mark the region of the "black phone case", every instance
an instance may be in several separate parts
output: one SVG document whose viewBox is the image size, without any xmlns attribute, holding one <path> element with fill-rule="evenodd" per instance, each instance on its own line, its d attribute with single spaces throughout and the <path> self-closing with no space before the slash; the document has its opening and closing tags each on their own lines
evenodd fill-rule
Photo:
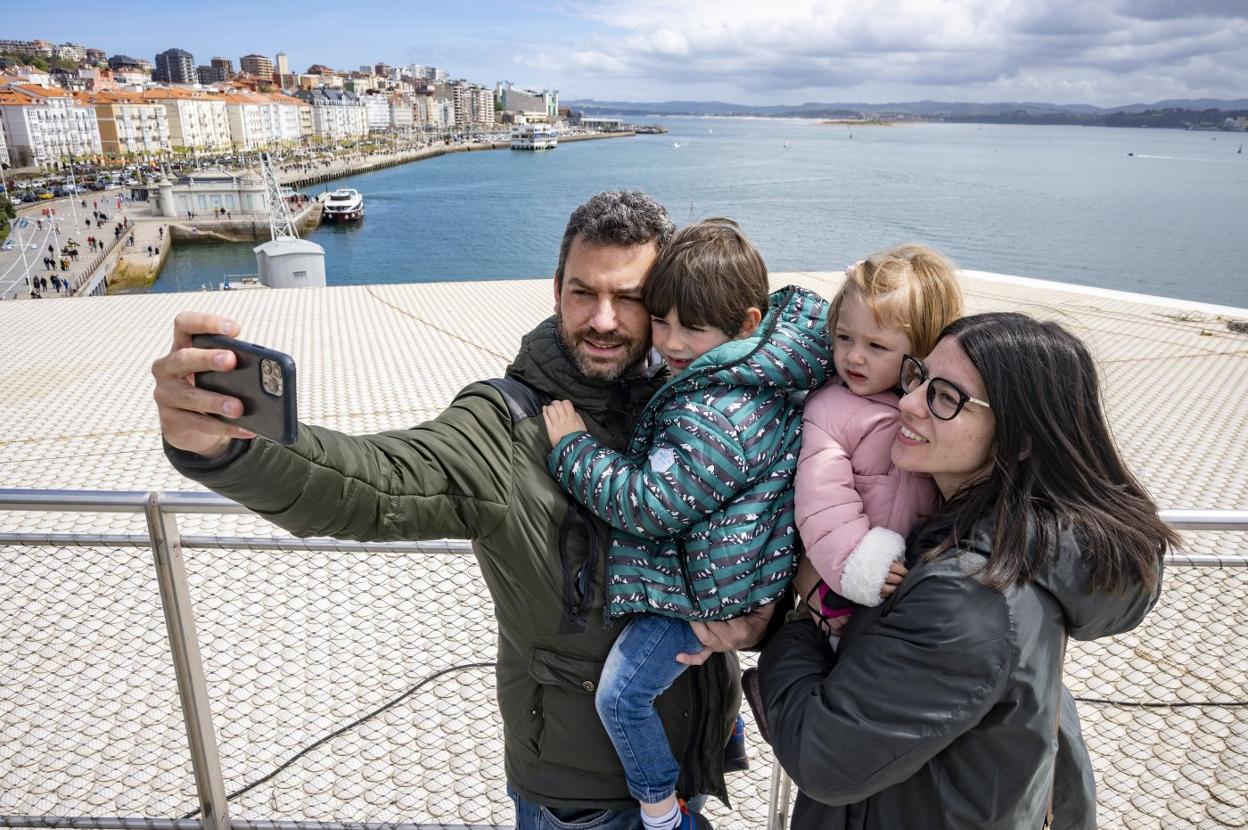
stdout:
<svg viewBox="0 0 1248 830">
<path fill-rule="evenodd" d="M 193 335 L 192 344 L 197 348 L 230 350 L 236 354 L 236 368 L 229 372 L 203 372 L 194 374 L 196 387 L 235 397 L 243 403 L 244 415 L 231 419 L 218 416 L 221 420 L 234 424 L 285 445 L 293 444 L 298 436 L 295 363 L 289 355 L 272 349 L 218 335 Z M 280 377 L 280 389 L 275 382 L 275 377 Z M 266 386 L 265 370 L 270 373 Z"/>
</svg>

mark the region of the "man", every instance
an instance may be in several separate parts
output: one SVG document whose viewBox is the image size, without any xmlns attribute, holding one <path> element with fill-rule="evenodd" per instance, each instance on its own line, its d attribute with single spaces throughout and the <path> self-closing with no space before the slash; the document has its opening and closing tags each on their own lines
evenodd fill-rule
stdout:
<svg viewBox="0 0 1248 830">
<path fill-rule="evenodd" d="M 183 313 L 175 321 L 173 350 L 153 365 L 158 410 L 170 460 L 186 475 L 262 514 L 293 533 L 369 540 L 471 538 L 499 623 L 497 694 L 505 728 L 505 765 L 519 830 L 591 825 L 598 830 L 636 830 L 642 824 L 616 755 L 594 708 L 594 694 L 603 663 L 621 626 L 603 626 L 605 555 L 610 531 L 563 494 L 544 468 L 550 447 L 541 417 L 513 419 L 508 403 L 495 387 L 480 382 L 467 387 L 436 419 L 411 429 L 368 436 L 351 436 L 301 424 L 299 441 L 287 448 L 207 415 L 239 416 L 239 401 L 192 387 L 186 379 L 196 371 L 233 369 L 232 352 L 191 348 L 190 337 L 195 333 L 239 334 L 238 324 L 214 315 Z M 573 212 L 563 238 L 554 281 L 555 314 L 526 335 L 508 374 L 549 397 L 572 400 L 595 438 L 623 450 L 637 417 L 667 375 L 664 366 L 649 364 L 649 315 L 641 300 L 644 277 L 675 229 L 663 206 L 639 192 L 600 193 Z M 770 607 L 755 616 L 697 627 L 705 650 L 680 658 L 694 666 L 656 704 L 683 769 L 678 793 L 686 797 L 710 794 L 726 798 L 722 759 L 740 697 L 736 661 L 725 651 L 756 642 L 770 615 Z"/>
</svg>

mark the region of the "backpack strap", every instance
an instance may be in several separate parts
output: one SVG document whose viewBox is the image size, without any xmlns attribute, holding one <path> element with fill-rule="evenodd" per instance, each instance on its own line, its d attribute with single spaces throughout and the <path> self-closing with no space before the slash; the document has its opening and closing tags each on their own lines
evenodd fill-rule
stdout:
<svg viewBox="0 0 1248 830">
<path fill-rule="evenodd" d="M 560 635 L 582 633 L 586 628 L 588 612 L 592 603 L 597 580 L 598 561 L 602 556 L 598 537 L 585 511 L 572 497 L 565 495 L 567 508 L 559 530 L 558 543 L 562 578 Z M 553 399 L 516 378 L 509 376 L 482 381 L 502 394 L 514 425 L 538 414 Z M 569 548 L 569 537 L 577 523 L 581 525 L 587 540 L 588 550 L 580 566 L 574 568 Z"/>
<path fill-rule="evenodd" d="M 484 380 L 483 382 L 497 390 L 502 396 L 509 410 L 513 425 L 539 414 L 544 406 L 552 400 L 549 396 L 537 390 L 515 377 L 507 376 L 502 378 Z"/>
</svg>

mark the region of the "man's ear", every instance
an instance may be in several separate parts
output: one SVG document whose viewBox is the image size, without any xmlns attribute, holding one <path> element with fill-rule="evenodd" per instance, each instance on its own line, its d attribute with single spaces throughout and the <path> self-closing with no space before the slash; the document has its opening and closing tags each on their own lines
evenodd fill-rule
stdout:
<svg viewBox="0 0 1248 830">
<path fill-rule="evenodd" d="M 560 278 L 556 276 L 553 281 L 554 299 L 554 311 L 556 315 L 559 313 L 560 307 L 561 282 Z"/>
<path fill-rule="evenodd" d="M 746 317 L 739 332 L 734 339 L 745 339 L 753 335 L 757 329 L 762 319 L 762 312 L 756 307 L 750 307 L 746 312 Z"/>
</svg>

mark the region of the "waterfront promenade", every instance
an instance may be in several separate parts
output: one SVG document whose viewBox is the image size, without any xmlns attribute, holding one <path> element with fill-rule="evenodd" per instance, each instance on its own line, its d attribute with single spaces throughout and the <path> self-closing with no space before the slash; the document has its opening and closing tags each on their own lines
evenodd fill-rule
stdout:
<svg viewBox="0 0 1248 830">
<path fill-rule="evenodd" d="M 9 237 L 15 241 L 11 250 L 0 250 L 0 300 L 31 299 L 32 287 L 25 276 L 65 279 L 67 288 L 59 292 L 50 287 L 41 293 L 44 299 L 105 292 L 104 278 L 124 290 L 146 288 L 157 276 L 177 236 L 188 241 L 193 234 L 202 233 L 204 239 L 267 239 L 267 216 L 243 215 L 226 218 L 197 217 L 190 221 L 153 215 L 153 202 L 126 199 L 129 187 L 19 206 L 18 219 L 27 221 Z M 339 178 L 454 153 L 506 149 L 510 143 L 497 141 L 425 146 L 389 152 L 353 153 L 275 165 L 279 181 L 296 189 Z M 566 142 L 633 136 L 628 132 L 574 134 L 560 138 Z M 60 271 L 61 247 L 72 239 L 78 243 L 79 257 L 68 259 L 68 271 Z M 313 203 L 293 217 L 298 228 L 317 221 L 320 212 Z M 107 256 L 87 249 L 86 240 L 91 236 L 104 240 Z M 124 219 L 130 224 L 114 249 L 112 227 Z M 96 209 L 104 211 L 110 219 L 101 227 L 86 224 Z M 57 264 L 49 271 L 42 260 L 52 244 Z M 55 211 L 55 217 L 44 217 L 44 211 Z M 134 243 L 128 241 L 133 231 Z"/>
<path fill-rule="evenodd" d="M 393 707 L 316 748 L 261 786 L 231 801 L 231 818 L 510 825 L 511 807 L 502 790 L 501 738 L 489 668 L 454 667 L 493 659 L 496 640 L 490 605 L 476 564 L 455 552 L 351 554 L 267 547 L 256 538 L 281 534 L 257 516 L 179 516 L 182 534 L 236 541 L 236 550 L 185 549 L 228 792 L 261 779 L 300 751 L 444 670 L 448 672 Z M 168 350 L 173 314 L 188 307 L 230 315 L 242 323 L 242 338 L 292 353 L 298 365 L 300 416 L 309 421 L 356 433 L 411 426 L 436 415 L 467 382 L 501 375 L 524 332 L 550 312 L 550 279 L 499 282 L 406 284 L 90 298 L 65 303 L 0 303 L 0 348 L 17 357 L 0 377 L 0 456 L 6 488 L 192 490 L 165 462 L 151 396 L 150 362 Z M 142 517 L 122 513 L 0 513 L 0 530 L 113 534 L 116 545 L 80 548 L 35 543 L 3 548 L 0 588 L 0 745 L 0 815 L 181 816 L 195 807 L 148 550 L 119 541 L 147 537 Z M 1248 665 L 1248 573 L 1244 532 L 1184 532 L 1187 554 L 1222 557 L 1225 567 L 1172 566 L 1159 607 L 1140 630 L 1107 642 L 1070 644 L 1066 680 L 1077 696 L 1098 779 L 1102 830 L 1242 827 L 1248 824 Z M 1067 324 L 1089 341 L 1102 367 L 1111 424 L 1129 462 L 1163 508 L 1248 509 L 1248 336 L 1227 326 L 1248 312 L 965 273 L 969 311 L 1020 310 Z M 763 828 L 770 760 L 752 722 L 748 729 L 753 770 L 730 779 L 734 809 L 713 802 L 709 816 L 720 830 Z M 834 272 L 773 274 L 774 285 L 796 282 L 830 296 L 842 277 Z"/>
</svg>

